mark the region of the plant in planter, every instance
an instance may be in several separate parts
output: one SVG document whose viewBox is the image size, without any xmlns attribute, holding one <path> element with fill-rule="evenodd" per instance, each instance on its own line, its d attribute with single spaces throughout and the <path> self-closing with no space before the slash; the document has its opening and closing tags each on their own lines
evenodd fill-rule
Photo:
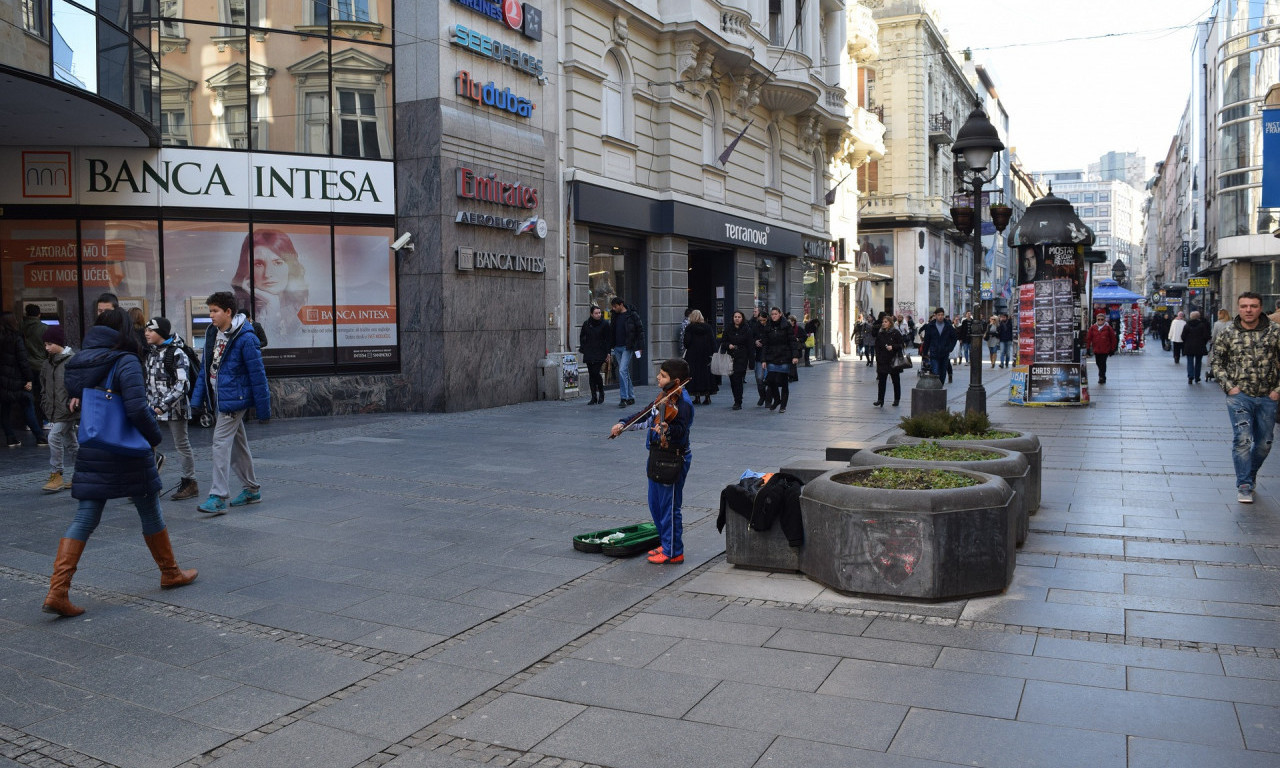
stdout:
<svg viewBox="0 0 1280 768">
<path fill-rule="evenodd" d="M 800 555 L 801 570 L 814 580 L 841 591 L 861 594 L 928 599 L 942 599 L 1003 591 L 1011 581 L 1015 552 L 1009 522 L 1013 492 L 1000 477 L 964 469 L 937 469 L 918 466 L 860 467 L 828 473 L 808 483 L 801 498 L 806 540 Z"/>
<path fill-rule="evenodd" d="M 1034 515 L 1039 508 L 1041 493 L 1041 467 L 1042 453 L 1039 439 L 1034 433 L 993 427 L 985 413 L 954 413 L 943 411 L 902 418 L 900 424 L 905 434 L 889 436 L 888 443 L 893 444 L 919 443 L 926 439 L 945 441 L 949 445 L 987 446 L 1020 452 L 1026 456 L 1030 470 L 1027 480 L 1025 508 L 1028 515 Z"/>
<path fill-rule="evenodd" d="M 875 446 L 860 451 L 851 458 L 850 466 L 871 466 L 906 471 L 910 467 L 928 466 L 932 468 L 963 469 L 1000 476 L 1013 491 L 1014 497 L 1010 505 L 1010 521 L 1011 531 L 1018 546 L 1025 542 L 1029 526 L 1026 506 L 1029 462 L 1021 452 L 975 444 L 951 444 L 947 441 L 925 440 L 920 442 Z"/>
</svg>

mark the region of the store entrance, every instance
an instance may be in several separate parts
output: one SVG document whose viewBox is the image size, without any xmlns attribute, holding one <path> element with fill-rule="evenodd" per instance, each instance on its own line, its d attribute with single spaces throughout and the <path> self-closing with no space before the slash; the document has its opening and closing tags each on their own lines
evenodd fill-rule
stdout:
<svg viewBox="0 0 1280 768">
<path fill-rule="evenodd" d="M 735 287 L 734 278 L 734 251 L 730 249 L 704 247 L 690 244 L 688 256 L 688 307 L 700 310 L 707 322 L 714 326 L 717 336 L 722 332 L 736 308 L 734 304 Z"/>
</svg>

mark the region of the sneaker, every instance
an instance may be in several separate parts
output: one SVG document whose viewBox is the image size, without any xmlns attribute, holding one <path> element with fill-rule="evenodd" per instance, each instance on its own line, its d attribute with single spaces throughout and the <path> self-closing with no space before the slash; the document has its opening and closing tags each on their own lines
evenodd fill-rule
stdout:
<svg viewBox="0 0 1280 768">
<path fill-rule="evenodd" d="M 229 507 L 238 507 L 261 502 L 261 494 L 259 490 L 245 488 L 239 495 L 229 502 Z"/>
<path fill-rule="evenodd" d="M 48 447 L 49 444 L 47 439 L 42 432 L 36 436 L 36 447 Z"/>
<path fill-rule="evenodd" d="M 1254 500 L 1252 490 L 1244 487 L 1242 487 L 1238 490 L 1238 494 L 1237 498 L 1238 502 L 1251 504 Z"/>
<path fill-rule="evenodd" d="M 178 488 L 171 499 L 176 500 L 183 500 L 196 497 L 199 494 L 197 482 L 191 478 L 183 478 Z"/>
<path fill-rule="evenodd" d="M 227 508 L 225 500 L 222 497 L 211 494 L 204 503 L 200 504 L 197 508 L 200 512 L 213 515 L 220 515 L 225 514 Z"/>
<path fill-rule="evenodd" d="M 656 554 L 650 555 L 647 559 L 650 563 L 659 564 L 678 564 L 683 563 L 684 559 L 683 554 L 675 557 L 668 557 L 665 553 L 659 552 Z"/>
<path fill-rule="evenodd" d="M 9 448 L 13 448 L 20 447 L 22 444 L 20 439 L 15 437 L 7 439 L 7 444 Z"/>
<path fill-rule="evenodd" d="M 65 489 L 70 484 L 64 482 L 63 475 L 61 472 L 51 472 L 47 482 L 42 486 L 42 490 L 46 493 L 55 493 Z"/>
<path fill-rule="evenodd" d="M 155 451 L 154 456 L 155 464 L 157 472 L 161 470 L 164 464 L 165 460 L 165 455 L 159 451 Z"/>
</svg>

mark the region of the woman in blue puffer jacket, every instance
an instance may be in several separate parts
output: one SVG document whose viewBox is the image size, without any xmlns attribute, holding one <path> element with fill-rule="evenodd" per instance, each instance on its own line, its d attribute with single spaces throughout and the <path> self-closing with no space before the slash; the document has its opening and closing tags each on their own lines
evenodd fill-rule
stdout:
<svg viewBox="0 0 1280 768">
<path fill-rule="evenodd" d="M 80 501 L 75 518 L 60 541 L 43 611 L 64 616 L 78 616 L 85 611 L 68 600 L 70 584 L 87 541 L 99 523 L 108 498 L 129 498 L 137 509 L 148 548 L 160 570 L 162 589 L 190 584 L 197 576 L 197 570 L 182 570 L 177 566 L 160 508 L 158 494 L 162 486 L 153 455 L 139 457 L 127 456 L 81 444 L 76 461 L 71 495 Z M 65 380 L 72 410 L 77 410 L 84 389 L 104 386 L 121 396 L 129 420 L 154 448 L 162 437 L 147 401 L 144 375 L 129 318 L 121 309 L 111 309 L 101 313 L 84 338 L 83 349 L 66 363 Z M 114 369 L 114 381 L 106 381 Z"/>
</svg>

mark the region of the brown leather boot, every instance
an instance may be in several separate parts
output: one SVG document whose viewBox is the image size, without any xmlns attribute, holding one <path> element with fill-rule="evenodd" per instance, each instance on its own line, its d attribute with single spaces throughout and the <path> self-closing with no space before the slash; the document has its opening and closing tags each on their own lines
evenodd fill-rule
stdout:
<svg viewBox="0 0 1280 768">
<path fill-rule="evenodd" d="M 194 581 L 199 573 L 196 569 L 183 570 L 178 567 L 166 528 L 156 533 L 143 537 L 153 557 L 161 572 L 161 587 L 165 589 L 178 587 L 186 585 Z"/>
<path fill-rule="evenodd" d="M 67 538 L 61 538 L 59 544 L 50 581 L 50 587 L 42 607 L 43 612 L 58 614 L 65 617 L 73 617 L 84 613 L 84 609 L 72 604 L 69 599 L 69 591 L 71 580 L 84 549 L 86 542 Z"/>
<path fill-rule="evenodd" d="M 183 500 L 197 497 L 199 493 L 197 481 L 191 478 L 183 478 L 178 488 L 171 499 L 176 500 Z"/>
</svg>

